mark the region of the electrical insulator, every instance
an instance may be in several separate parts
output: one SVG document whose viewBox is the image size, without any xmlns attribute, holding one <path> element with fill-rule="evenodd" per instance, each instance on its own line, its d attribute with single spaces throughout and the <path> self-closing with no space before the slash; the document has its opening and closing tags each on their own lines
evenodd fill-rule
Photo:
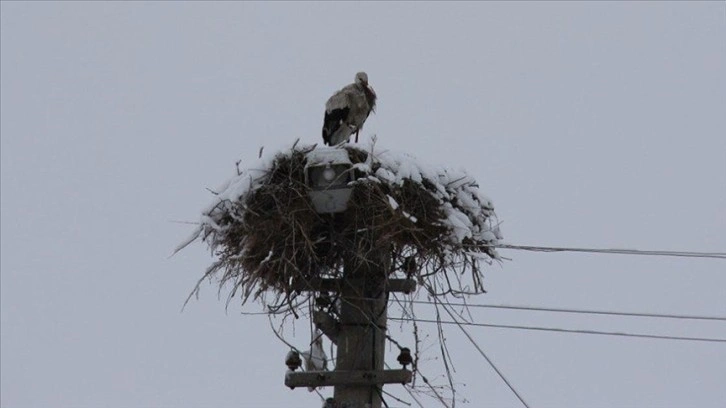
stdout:
<svg viewBox="0 0 726 408">
<path fill-rule="evenodd" d="M 411 349 L 403 347 L 405 348 L 401 348 L 400 353 L 397 359 L 397 360 L 404 368 L 405 369 L 407 365 L 414 363 L 411 355 L 410 350 Z"/>
<path fill-rule="evenodd" d="M 293 350 L 292 350 L 288 352 L 288 353 L 285 360 L 285 363 L 287 366 L 291 371 L 295 371 L 297 369 L 302 365 L 302 361 L 300 355 L 297 351 Z"/>
</svg>

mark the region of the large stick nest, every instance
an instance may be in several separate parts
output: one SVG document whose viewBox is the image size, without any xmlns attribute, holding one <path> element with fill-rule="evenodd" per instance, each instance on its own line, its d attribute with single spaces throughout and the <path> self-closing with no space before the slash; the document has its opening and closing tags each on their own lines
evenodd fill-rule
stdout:
<svg viewBox="0 0 726 408">
<path fill-rule="evenodd" d="M 491 201 L 479 194 L 476 181 L 462 171 L 424 166 L 408 155 L 373 151 L 373 147 L 341 146 L 348 153 L 356 179 L 350 183 L 352 194 L 347 211 L 337 214 L 320 214 L 316 212 L 309 197 L 310 188 L 305 183 L 306 156 L 316 146 L 296 147 L 277 154 L 257 168 L 238 172 L 222 191 L 216 192 L 215 202 L 203 215 L 201 224 L 196 233 L 184 246 L 200 235 L 209 245 L 217 259 L 207 270 L 204 277 L 218 276 L 221 287 L 228 282 L 233 284 L 229 299 L 241 294 L 242 301 L 272 293 L 278 306 L 291 305 L 306 283 L 318 278 L 341 278 L 344 262 L 352 257 L 364 262 L 373 251 L 390 253 L 389 277 L 394 275 L 413 277 L 432 294 L 480 293 L 484 291 L 479 263 L 499 258 L 493 246 L 500 238 Z"/>
</svg>

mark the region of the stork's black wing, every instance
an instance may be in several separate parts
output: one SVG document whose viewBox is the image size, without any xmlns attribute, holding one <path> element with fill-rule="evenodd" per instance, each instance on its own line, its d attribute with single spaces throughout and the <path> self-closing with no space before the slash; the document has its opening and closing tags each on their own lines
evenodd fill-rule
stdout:
<svg viewBox="0 0 726 408">
<path fill-rule="evenodd" d="M 350 107 L 344 107 L 346 108 L 334 109 L 329 112 L 327 111 L 325 112 L 324 123 L 322 131 L 322 136 L 325 144 L 330 146 L 330 137 L 339 129 L 341 125 L 347 118 L 350 111 Z"/>
</svg>

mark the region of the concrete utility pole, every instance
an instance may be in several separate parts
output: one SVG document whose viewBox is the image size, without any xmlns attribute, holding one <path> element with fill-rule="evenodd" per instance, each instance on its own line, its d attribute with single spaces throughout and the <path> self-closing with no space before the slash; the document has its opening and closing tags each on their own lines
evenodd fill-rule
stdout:
<svg viewBox="0 0 726 408">
<path fill-rule="evenodd" d="M 336 371 L 381 371 L 384 367 L 384 354 L 387 314 L 387 297 L 385 289 L 385 279 L 390 268 L 390 260 L 379 250 L 370 252 L 366 260 L 352 259 L 346 262 L 341 296 L 340 333 L 338 340 Z M 366 385 L 335 385 L 334 399 L 339 404 L 353 408 L 364 407 L 361 403 L 369 404 L 371 408 L 381 407 L 382 384 L 368 384 Z"/>
<path fill-rule="evenodd" d="M 412 373 L 407 369 L 391 370 L 384 370 L 384 355 L 386 335 L 387 307 L 387 292 L 398 291 L 409 293 L 415 289 L 415 281 L 408 279 L 389 280 L 390 266 L 389 251 L 377 249 L 365 252 L 366 259 L 353 255 L 345 262 L 343 278 L 339 280 L 320 280 L 309 284 L 306 290 L 325 291 L 335 291 L 340 294 L 341 304 L 339 321 L 319 310 L 313 317 L 315 323 L 337 346 L 337 355 L 335 371 L 305 372 L 290 372 L 286 375 L 285 384 L 292 388 L 303 386 L 334 386 L 334 401 L 332 406 L 338 408 L 380 408 L 382 403 L 382 385 L 388 383 L 404 384 L 411 381 Z"/>
<path fill-rule="evenodd" d="M 314 324 L 338 347 L 335 371 L 293 372 L 300 364 L 299 356 L 294 354 L 285 360 L 291 371 L 286 372 L 285 383 L 289 388 L 305 387 L 335 386 L 333 401 L 326 401 L 325 408 L 380 408 L 382 401 L 382 385 L 388 383 L 404 384 L 411 381 L 412 373 L 404 368 L 399 370 L 384 370 L 388 292 L 397 291 L 408 293 L 415 291 L 415 281 L 410 279 L 398 280 L 388 279 L 391 271 L 391 251 L 385 240 L 376 238 L 374 225 L 377 220 L 365 220 L 372 225 L 361 232 L 351 234 L 347 244 L 342 279 L 319 279 L 297 283 L 295 290 L 317 292 L 337 292 L 341 307 L 336 311 L 339 319 L 321 310 L 317 310 L 312 317 Z M 345 149 L 326 148 L 309 151 L 305 168 L 306 182 L 310 187 L 309 196 L 316 212 L 323 214 L 337 214 L 347 211 L 352 192 L 350 184 L 354 176 L 349 154 Z M 402 361 L 410 361 L 409 356 Z"/>
</svg>

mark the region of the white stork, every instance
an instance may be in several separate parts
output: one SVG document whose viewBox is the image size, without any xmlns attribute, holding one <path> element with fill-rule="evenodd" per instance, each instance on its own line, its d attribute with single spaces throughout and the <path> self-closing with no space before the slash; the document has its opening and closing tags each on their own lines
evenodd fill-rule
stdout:
<svg viewBox="0 0 726 408">
<path fill-rule="evenodd" d="M 355 132 L 357 141 L 359 132 L 370 113 L 374 111 L 377 95 L 368 83 L 368 75 L 364 72 L 358 72 L 355 76 L 355 82 L 344 87 L 329 98 L 327 102 L 322 132 L 322 136 L 325 144 L 332 146 L 348 141 L 351 135 Z"/>
</svg>

